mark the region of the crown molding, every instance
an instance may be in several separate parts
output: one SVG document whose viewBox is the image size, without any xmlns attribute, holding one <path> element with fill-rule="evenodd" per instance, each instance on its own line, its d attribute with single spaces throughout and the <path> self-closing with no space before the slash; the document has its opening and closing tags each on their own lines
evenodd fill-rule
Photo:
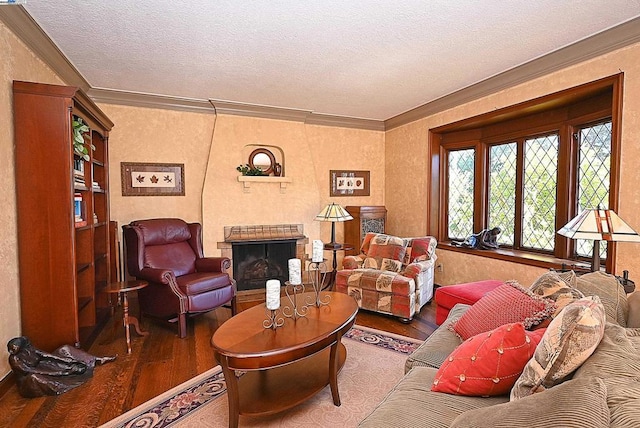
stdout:
<svg viewBox="0 0 640 428">
<path fill-rule="evenodd" d="M 379 131 L 385 131 L 385 125 L 384 121 L 380 120 L 366 119 L 331 115 L 312 112 L 308 117 L 305 123 L 311 125 L 332 126 L 343 127 L 361 129 Z"/>
<path fill-rule="evenodd" d="M 97 103 L 103 103 L 138 107 L 164 109 L 202 113 L 207 113 L 214 114 L 215 111 L 211 104 L 206 100 L 152 94 L 108 89 L 102 88 L 93 88 L 88 91 L 88 95 Z"/>
<path fill-rule="evenodd" d="M 61 78 L 65 82 L 69 85 L 78 87 L 86 92 L 91 87 L 88 82 L 29 14 L 23 6 L 19 5 L 5 5 L 0 8 L 0 19 L 17 37 Z"/>
<path fill-rule="evenodd" d="M 298 109 L 277 107 L 264 105 L 235 102 L 226 100 L 210 99 L 208 100 L 215 109 L 217 114 L 237 115 L 251 117 L 304 122 L 311 111 Z"/>
<path fill-rule="evenodd" d="M 640 18 L 636 18 L 560 49 L 472 85 L 385 120 L 385 129 L 389 130 L 469 102 L 528 81 L 585 61 L 633 44 L 640 41 Z"/>
<path fill-rule="evenodd" d="M 383 121 L 322 114 L 304 110 L 258 105 L 211 99 L 205 100 L 114 90 L 103 88 L 93 88 L 37 23 L 21 5 L 0 7 L 0 19 L 18 37 L 67 84 L 81 88 L 97 103 L 104 103 L 208 113 L 213 113 L 212 106 L 217 113 L 273 119 L 298 121 L 314 125 L 346 127 L 370 130 L 389 130 L 525 82 L 550 73 L 630 45 L 640 41 L 640 18 L 634 19 L 514 68 L 452 93 Z"/>
</svg>

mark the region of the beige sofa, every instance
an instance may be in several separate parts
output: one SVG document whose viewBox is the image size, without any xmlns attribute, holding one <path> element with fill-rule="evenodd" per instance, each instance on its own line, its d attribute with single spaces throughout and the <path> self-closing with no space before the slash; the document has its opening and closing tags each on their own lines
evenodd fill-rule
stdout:
<svg viewBox="0 0 640 428">
<path fill-rule="evenodd" d="M 640 328 L 627 328 L 640 326 L 640 293 L 626 295 L 613 276 L 599 273 L 593 273 L 578 277 L 576 287 L 586 296 L 597 294 L 605 307 L 606 317 L 604 336 L 593 353 L 573 374 L 571 378 L 542 392 L 510 402 L 508 395 L 493 397 L 460 396 L 430 391 L 438 368 L 452 351 L 463 342 L 447 327 L 471 307 L 460 303 L 454 307 L 445 322 L 406 360 L 404 377 L 388 395 L 359 426 L 364 428 L 379 427 L 426 427 L 430 428 L 457 427 L 640 427 Z"/>
</svg>

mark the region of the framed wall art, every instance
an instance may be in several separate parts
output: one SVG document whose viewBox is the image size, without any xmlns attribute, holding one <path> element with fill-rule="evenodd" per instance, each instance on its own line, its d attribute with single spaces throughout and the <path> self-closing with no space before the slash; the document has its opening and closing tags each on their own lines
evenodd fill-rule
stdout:
<svg viewBox="0 0 640 428">
<path fill-rule="evenodd" d="M 370 196 L 370 171 L 337 170 L 330 170 L 330 196 Z"/>
<path fill-rule="evenodd" d="M 122 196 L 185 196 L 184 179 L 184 164 L 162 163 L 139 163 L 121 162 L 121 170 L 122 192 Z"/>
</svg>

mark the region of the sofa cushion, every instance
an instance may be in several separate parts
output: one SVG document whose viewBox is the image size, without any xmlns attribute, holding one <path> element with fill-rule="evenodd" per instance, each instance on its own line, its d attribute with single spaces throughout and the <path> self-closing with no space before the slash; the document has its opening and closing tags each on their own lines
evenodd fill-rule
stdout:
<svg viewBox="0 0 640 428">
<path fill-rule="evenodd" d="M 544 332 L 542 329 L 531 332 L 526 331 L 522 323 L 512 323 L 503 325 L 491 331 L 478 334 L 467 340 L 455 349 L 444 362 L 437 373 L 431 390 L 451 394 L 477 396 L 491 396 L 508 394 L 527 363 L 532 356 Z"/>
<path fill-rule="evenodd" d="M 528 290 L 519 285 L 516 281 L 508 281 L 507 283 L 496 288 L 488 293 L 479 300 L 456 322 L 452 324 L 452 328 L 464 340 L 480 333 L 492 330 L 504 324 L 522 322 L 527 330 L 552 315 L 555 309 L 555 303 L 551 300 L 533 294 Z"/>
<path fill-rule="evenodd" d="M 607 323 L 604 330 L 604 334 L 601 342 L 593 353 L 574 374 L 574 380 L 596 376 L 603 378 L 608 390 L 607 399 L 611 417 L 611 426 L 620 427 L 636 427 L 640 418 L 640 329 L 624 328 L 614 323 Z"/>
<path fill-rule="evenodd" d="M 597 296 L 589 296 L 568 304 L 549 325 L 536 349 L 533 357 L 526 365 L 522 374 L 511 391 L 511 401 L 516 400 L 551 387 L 561 382 L 575 371 L 593 352 L 603 337 L 606 318 L 604 307 Z"/>
<path fill-rule="evenodd" d="M 405 373 L 409 372 L 411 368 L 418 366 L 425 366 L 435 368 L 439 368 L 452 351 L 460 345 L 462 341 L 449 327 L 451 323 L 458 319 L 471 306 L 463 304 L 457 304 L 451 310 L 448 317 L 443 324 L 432 333 L 407 359 L 405 363 Z"/>
<path fill-rule="evenodd" d="M 549 389 L 543 393 L 532 395 L 519 400 L 464 412 L 451 423 L 450 428 L 473 428 L 482 427 L 505 428 L 521 427 L 538 428 L 561 427 L 565 428 L 602 427 L 609 427 L 609 410 L 607 406 L 607 388 L 602 378 L 590 377 L 568 381 Z"/>
<path fill-rule="evenodd" d="M 627 297 L 623 287 L 613 275 L 608 274 L 601 272 L 591 272 L 577 278 L 576 286 L 585 296 L 598 295 L 605 308 L 608 321 L 617 323 L 626 328 L 626 321 L 628 313 L 628 306 Z"/>
<path fill-rule="evenodd" d="M 456 417 L 466 411 L 482 407 L 490 406 L 508 401 L 508 397 L 504 396 L 490 397 L 476 397 L 458 396 L 429 391 L 437 369 L 425 367 L 415 367 L 408 373 L 401 380 L 375 409 L 360 423 L 359 427 L 376 428 L 386 427 L 403 428 L 447 428 Z"/>
<path fill-rule="evenodd" d="M 564 307 L 573 301 L 585 297 L 576 287 L 576 277 L 574 271 L 569 271 L 564 273 L 548 272 L 540 276 L 529 288 L 532 293 L 553 300 L 556 304 L 556 309 L 552 317 L 557 316 Z"/>
</svg>

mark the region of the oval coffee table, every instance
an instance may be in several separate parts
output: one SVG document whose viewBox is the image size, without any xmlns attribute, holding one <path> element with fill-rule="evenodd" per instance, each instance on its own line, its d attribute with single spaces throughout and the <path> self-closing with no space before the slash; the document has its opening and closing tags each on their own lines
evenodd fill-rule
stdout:
<svg viewBox="0 0 640 428">
<path fill-rule="evenodd" d="M 284 325 L 274 330 L 262 327 L 267 316 L 265 304 L 257 305 L 234 316 L 220 326 L 211 339 L 215 357 L 222 367 L 227 387 L 229 406 L 229 427 L 238 427 L 239 415 L 268 415 L 288 409 L 310 398 L 330 384 L 334 405 L 340 406 L 337 379 L 337 374 L 344 364 L 346 357 L 346 350 L 340 339 L 354 324 L 358 308 L 356 301 L 352 297 L 342 293 L 321 292 L 322 299 L 331 298 L 329 306 L 310 306 L 306 316 L 295 319 L 285 318 Z M 314 301 L 315 293 L 306 293 L 298 296 L 298 307 L 306 299 Z M 285 296 L 281 301 L 283 306 L 287 306 L 288 300 Z M 235 375 L 236 371 L 246 372 L 239 377 Z M 277 313 L 281 314 L 282 306 Z"/>
</svg>

